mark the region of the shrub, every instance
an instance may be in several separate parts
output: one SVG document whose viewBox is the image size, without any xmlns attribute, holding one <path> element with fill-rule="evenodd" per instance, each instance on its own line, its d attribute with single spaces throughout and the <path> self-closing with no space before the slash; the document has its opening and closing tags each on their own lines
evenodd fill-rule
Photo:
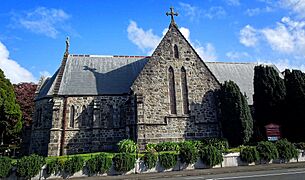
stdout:
<svg viewBox="0 0 305 180">
<path fill-rule="evenodd" d="M 282 139 L 280 140 L 275 143 L 279 156 L 279 158 L 285 160 L 285 161 L 289 161 L 290 159 L 295 158 L 298 156 L 298 151 L 293 144 L 286 140 L 286 139 Z"/>
<path fill-rule="evenodd" d="M 55 158 L 57 159 L 52 159 L 51 161 L 47 162 L 46 166 L 47 174 L 49 175 L 53 174 L 57 174 L 61 171 L 63 170 L 64 166 L 64 161 L 59 159 L 60 158 Z"/>
<path fill-rule="evenodd" d="M 96 155 L 91 158 L 90 159 L 86 161 L 86 167 L 88 170 L 90 175 L 92 174 L 103 173 L 108 172 L 112 164 L 112 162 L 111 158 L 107 157 L 107 155 L 103 153 Z"/>
<path fill-rule="evenodd" d="M 121 153 L 117 154 L 112 158 L 114 169 L 119 172 L 125 172 L 129 171 L 134 168 L 135 164 L 135 156 L 131 154 L 125 153 Z"/>
<path fill-rule="evenodd" d="M 8 176 L 12 168 L 12 166 L 11 159 L 7 157 L 0 157 L 0 178 L 3 178 Z"/>
<path fill-rule="evenodd" d="M 173 168 L 177 163 L 177 155 L 173 153 L 166 152 L 166 153 L 159 154 L 159 161 L 162 167 L 164 167 L 166 169 Z"/>
<path fill-rule="evenodd" d="M 211 167 L 221 163 L 223 161 L 223 157 L 221 151 L 215 147 L 210 145 L 206 146 L 201 148 L 199 153 L 202 160 L 207 166 L 211 166 Z"/>
<path fill-rule="evenodd" d="M 240 156 L 241 160 L 245 162 L 250 163 L 255 162 L 259 160 L 259 154 L 256 148 L 256 147 L 251 146 L 248 146 L 244 147 L 242 150 L 241 148 Z"/>
<path fill-rule="evenodd" d="M 197 161 L 198 155 L 198 151 L 196 147 L 196 144 L 190 141 L 187 141 L 180 143 L 180 153 L 179 155 L 182 163 L 195 163 Z"/>
<path fill-rule="evenodd" d="M 256 147 L 258 152 L 259 152 L 260 159 L 269 162 L 270 160 L 278 158 L 278 152 L 275 145 L 271 142 L 266 141 L 262 141 L 258 143 L 257 147 Z"/>
<path fill-rule="evenodd" d="M 155 149 L 157 145 L 155 144 L 149 143 L 151 144 L 147 144 L 145 148 L 147 152 L 148 151 L 152 151 L 153 152 L 157 150 Z"/>
<path fill-rule="evenodd" d="M 132 140 L 128 139 L 123 139 L 125 140 L 121 140 L 118 144 L 117 143 L 119 152 L 124 153 L 135 153 L 137 149 L 137 147 L 136 143 Z"/>
<path fill-rule="evenodd" d="M 298 142 L 300 143 L 296 143 L 294 144 L 296 148 L 301 150 L 305 150 L 305 143 L 303 142 Z"/>
<path fill-rule="evenodd" d="M 158 143 L 155 148 L 157 152 L 166 151 L 179 151 L 179 143 L 175 142 L 160 142 L 162 143 Z"/>
<path fill-rule="evenodd" d="M 202 145 L 203 147 L 208 146 L 210 145 L 215 147 L 222 152 L 224 152 L 228 149 L 229 145 L 227 140 L 223 138 L 204 138 L 202 141 Z"/>
<path fill-rule="evenodd" d="M 68 159 L 64 162 L 64 168 L 65 172 L 69 174 L 69 175 L 73 175 L 75 173 L 79 171 L 83 168 L 84 162 L 83 158 L 80 156 L 73 156 L 72 158 Z"/>
<path fill-rule="evenodd" d="M 40 171 L 42 167 L 45 163 L 45 161 L 44 157 L 33 154 L 29 156 L 25 156 L 20 159 L 17 163 L 17 172 L 18 176 L 28 178 L 28 179 L 37 175 Z"/>
<path fill-rule="evenodd" d="M 146 152 L 142 158 L 142 161 L 143 159 L 145 166 L 148 168 L 146 169 L 150 169 L 156 166 L 157 160 L 158 158 L 156 154 L 151 151 L 147 151 L 149 152 Z"/>
</svg>

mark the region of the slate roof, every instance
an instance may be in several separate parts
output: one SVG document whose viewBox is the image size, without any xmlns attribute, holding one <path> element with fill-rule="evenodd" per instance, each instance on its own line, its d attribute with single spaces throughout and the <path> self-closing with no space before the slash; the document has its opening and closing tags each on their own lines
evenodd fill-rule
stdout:
<svg viewBox="0 0 305 180">
<path fill-rule="evenodd" d="M 128 93 L 132 84 L 147 62 L 149 57 L 137 56 L 105 56 L 83 55 L 69 55 L 65 67 L 62 79 L 58 93 L 58 95 L 112 95 Z M 57 72 L 50 78 L 46 80 L 40 89 L 36 99 L 39 99 L 44 97 L 53 95 L 55 81 L 58 75 L 58 69 Z"/>
<path fill-rule="evenodd" d="M 149 57 L 139 56 L 106 56 L 84 55 L 70 55 L 68 56 L 59 90 L 57 95 L 115 95 L 129 93 L 132 84 L 148 61 Z M 254 91 L 253 87 L 254 67 L 259 64 L 255 63 L 240 63 L 218 62 L 205 62 L 208 67 L 218 80 L 219 82 L 223 83 L 224 81 L 231 80 L 238 84 L 242 93 L 246 94 L 249 104 L 252 105 L 254 100 L 252 98 Z M 58 76 L 58 69 L 53 76 L 43 81 L 36 99 L 38 99 L 49 96 L 52 96 L 57 76 Z"/>
<path fill-rule="evenodd" d="M 208 67 L 219 81 L 220 83 L 224 83 L 226 81 L 230 80 L 235 82 L 239 87 L 241 92 L 246 95 L 249 106 L 253 104 L 254 85 L 253 87 L 254 77 L 254 67 L 258 65 L 257 63 L 239 63 L 219 62 L 206 62 L 206 63 Z"/>
</svg>

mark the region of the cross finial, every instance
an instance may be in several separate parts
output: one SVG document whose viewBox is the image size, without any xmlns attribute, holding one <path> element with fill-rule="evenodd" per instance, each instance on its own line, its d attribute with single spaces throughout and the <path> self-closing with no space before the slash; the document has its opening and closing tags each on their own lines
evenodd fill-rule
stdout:
<svg viewBox="0 0 305 180">
<path fill-rule="evenodd" d="M 68 54 L 69 52 L 70 41 L 68 35 L 66 38 L 66 42 L 65 40 L 66 44 L 66 49 L 65 53 Z"/>
<path fill-rule="evenodd" d="M 171 23 L 174 23 L 175 25 L 174 16 L 178 16 L 178 13 L 176 12 L 174 12 L 174 8 L 172 7 L 170 7 L 170 12 L 167 12 L 166 15 L 169 16 L 170 14 L 171 18 Z"/>
</svg>

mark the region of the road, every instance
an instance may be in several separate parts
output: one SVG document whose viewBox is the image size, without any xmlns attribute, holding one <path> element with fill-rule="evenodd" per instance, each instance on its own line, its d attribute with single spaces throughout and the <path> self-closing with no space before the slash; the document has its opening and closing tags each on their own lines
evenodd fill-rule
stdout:
<svg viewBox="0 0 305 180">
<path fill-rule="evenodd" d="M 182 177 L 162 178 L 159 179 L 163 180 L 305 180 L 305 168 L 295 168 L 293 169 L 288 169 L 274 170 L 262 171 L 244 172 L 226 173 L 222 174 L 208 175 L 192 176 Z"/>
</svg>

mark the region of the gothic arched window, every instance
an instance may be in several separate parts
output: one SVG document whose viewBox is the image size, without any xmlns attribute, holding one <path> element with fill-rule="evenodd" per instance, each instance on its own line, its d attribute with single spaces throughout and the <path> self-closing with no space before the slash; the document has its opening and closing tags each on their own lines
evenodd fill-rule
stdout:
<svg viewBox="0 0 305 180">
<path fill-rule="evenodd" d="M 70 124 L 69 124 L 71 128 L 74 128 L 75 118 L 75 109 L 73 105 L 70 107 Z"/>
<path fill-rule="evenodd" d="M 88 126 L 87 125 L 88 112 L 86 107 L 85 104 L 82 108 L 81 122 L 81 126 L 84 127 Z"/>
<path fill-rule="evenodd" d="M 183 108 L 183 112 L 184 114 L 188 114 L 189 113 L 189 109 L 188 105 L 189 107 L 188 99 L 188 95 L 187 80 L 186 71 L 184 67 L 182 67 L 181 70 L 181 86 L 182 92 Z"/>
<path fill-rule="evenodd" d="M 175 43 L 174 48 L 174 57 L 178 59 L 179 58 L 179 54 L 178 47 Z"/>
<path fill-rule="evenodd" d="M 174 69 L 171 67 L 169 67 L 168 71 L 169 87 L 169 91 L 170 107 L 170 113 L 173 114 L 177 114 L 176 107 L 176 99 L 175 88 L 175 84 Z"/>
</svg>

